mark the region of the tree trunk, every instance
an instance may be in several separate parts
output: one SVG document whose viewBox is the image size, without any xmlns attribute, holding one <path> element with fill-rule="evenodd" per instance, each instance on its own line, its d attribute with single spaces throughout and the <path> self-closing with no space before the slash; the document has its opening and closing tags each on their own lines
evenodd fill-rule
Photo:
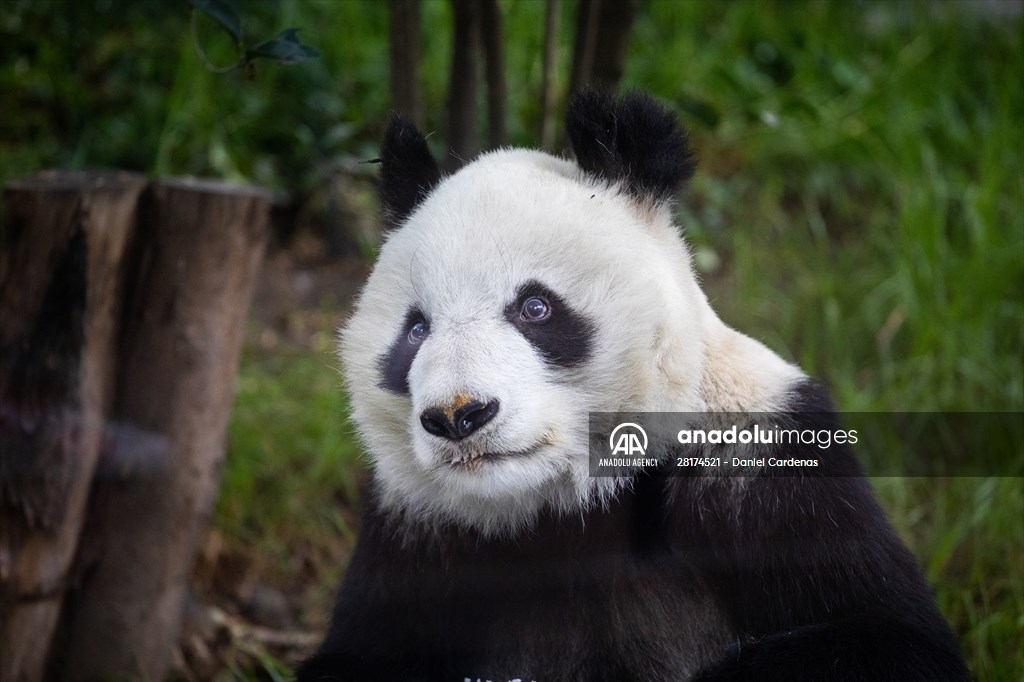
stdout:
<svg viewBox="0 0 1024 682">
<path fill-rule="evenodd" d="M 188 576 L 215 501 L 234 382 L 248 304 L 265 243 L 270 207 L 269 195 L 260 190 L 227 186 L 221 183 L 182 180 L 156 183 L 145 198 L 134 254 L 136 265 L 125 302 L 121 359 L 114 415 L 119 425 L 110 456 L 98 472 L 85 542 L 98 560 L 89 568 L 70 618 L 64 677 L 70 680 L 121 678 L 161 680 L 166 677 L 180 628 Z"/>
<path fill-rule="evenodd" d="M 479 0 L 451 0 L 454 24 L 448 106 L 448 140 L 450 152 L 443 165 L 449 170 L 454 170 L 476 155 L 479 150 L 479 142 L 477 130 L 477 83 L 480 24 Z"/>
<path fill-rule="evenodd" d="M 421 42 L 420 38 L 421 12 L 420 0 L 389 0 L 390 19 L 389 30 L 391 104 L 394 109 L 404 114 L 422 128 L 423 122 L 420 80 Z"/>
<path fill-rule="evenodd" d="M 578 0 L 576 24 L 570 82 L 570 94 L 574 93 L 590 82 L 597 36 L 598 22 L 601 0 Z"/>
<path fill-rule="evenodd" d="M 48 654 L 57 624 L 84 518 L 84 512 L 99 452 L 104 419 L 113 393 L 117 303 L 125 247 L 135 222 L 138 199 L 146 180 L 128 173 L 79 173 L 45 172 L 5 187 L 6 212 L 0 235 L 0 513 L 0 679 L 11 682 L 43 680 Z"/>
<path fill-rule="evenodd" d="M 496 0 L 483 0 L 480 7 L 481 15 L 481 34 L 484 57 L 487 88 L 488 122 L 489 147 L 495 148 L 507 145 L 506 114 L 507 89 L 504 68 L 504 43 L 501 13 Z"/>
<path fill-rule="evenodd" d="M 639 0 L 580 0 L 578 11 L 570 91 L 575 92 L 587 85 L 608 89 L 615 89 L 621 80 L 628 50 L 628 44 Z"/>
<path fill-rule="evenodd" d="M 611 89 L 617 88 L 624 72 L 629 42 L 639 0 L 601 0 L 595 48 L 591 65 L 590 82 L 596 86 Z"/>
<path fill-rule="evenodd" d="M 561 6 L 561 0 L 547 0 L 545 11 L 544 46 L 542 69 L 542 102 L 541 113 L 542 117 L 540 134 L 541 144 L 544 149 L 553 152 L 555 148 L 556 110 L 556 91 L 554 77 L 554 72 Z"/>
</svg>

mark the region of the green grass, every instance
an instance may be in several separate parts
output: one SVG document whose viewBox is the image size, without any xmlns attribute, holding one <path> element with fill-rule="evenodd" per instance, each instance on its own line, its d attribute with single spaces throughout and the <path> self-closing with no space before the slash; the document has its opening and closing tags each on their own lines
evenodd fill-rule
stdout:
<svg viewBox="0 0 1024 682">
<path fill-rule="evenodd" d="M 864 22 L 843 3 L 753 6 L 744 4 L 658 3 L 651 7 L 666 16 L 652 16 L 637 29 L 650 53 L 636 58 L 628 75 L 637 83 L 666 82 L 665 61 L 686 66 L 685 86 L 665 86 L 664 94 L 693 110 L 692 101 L 717 114 L 712 125 L 690 116 L 706 171 L 695 182 L 681 217 L 692 239 L 728 266 L 725 279 L 708 272 L 709 289 L 725 319 L 761 335 L 778 350 L 829 381 L 848 410 L 1017 410 L 1024 401 L 1024 376 L 1018 364 L 1024 355 L 1024 203 L 1024 137 L 1020 123 L 1024 101 L 1019 79 L 1024 73 L 1020 32 L 929 6 L 871 4 L 876 30 L 856 29 Z M 717 33 L 684 32 L 669 60 L 656 58 L 656 49 L 678 35 L 678 27 L 716 25 Z"/>
<path fill-rule="evenodd" d="M 878 478 L 873 482 L 898 531 L 915 551 L 936 594 L 940 607 L 960 637 L 962 648 L 978 680 L 1018 680 L 1023 669 L 1024 589 L 1021 584 L 1024 570 L 1024 530 L 1021 526 L 1024 515 L 1024 485 L 1019 477 L 967 478 L 947 479 L 903 478 Z"/>
<path fill-rule="evenodd" d="M 233 547 L 243 551 L 248 561 L 254 562 L 258 573 L 278 584 L 293 588 L 312 575 L 318 580 L 340 575 L 345 548 L 351 548 L 355 538 L 352 517 L 344 512 L 358 505 L 360 457 L 349 423 L 335 359 L 323 341 L 313 351 L 299 347 L 276 348 L 273 352 L 250 350 L 244 355 L 229 429 L 228 456 L 216 511 L 216 525 Z"/>
</svg>

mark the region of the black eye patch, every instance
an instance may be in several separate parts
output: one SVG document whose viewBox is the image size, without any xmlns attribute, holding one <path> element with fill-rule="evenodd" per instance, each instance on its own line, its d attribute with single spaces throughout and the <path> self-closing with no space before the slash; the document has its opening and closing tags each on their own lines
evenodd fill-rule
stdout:
<svg viewBox="0 0 1024 682">
<path fill-rule="evenodd" d="M 409 395 L 408 375 L 413 361 L 419 348 L 429 333 L 429 324 L 420 310 L 412 309 L 405 316 L 400 332 L 386 353 L 378 359 L 378 367 L 381 377 L 378 387 L 397 394 Z"/>
<path fill-rule="evenodd" d="M 596 332 L 594 324 L 584 315 L 572 309 L 563 299 L 540 282 L 530 281 L 520 286 L 515 299 L 504 309 L 505 317 L 538 351 L 548 363 L 565 368 L 577 367 L 586 362 L 592 352 L 593 338 Z M 536 298 L 547 305 L 549 310 L 545 316 L 535 314 L 541 309 Z"/>
</svg>

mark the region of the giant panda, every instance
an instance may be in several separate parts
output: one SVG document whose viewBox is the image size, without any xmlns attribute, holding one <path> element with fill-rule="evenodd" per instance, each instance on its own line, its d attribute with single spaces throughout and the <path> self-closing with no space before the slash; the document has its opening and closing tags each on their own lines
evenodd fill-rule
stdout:
<svg viewBox="0 0 1024 682">
<path fill-rule="evenodd" d="M 419 131 L 401 116 L 392 116 L 381 150 L 381 194 L 387 237 L 353 314 L 340 335 L 340 351 L 354 422 L 373 467 L 361 529 L 322 647 L 298 670 L 298 680 L 500 681 L 969 680 L 959 649 L 911 555 L 895 535 L 847 445 L 831 444 L 819 470 L 788 476 L 751 467 L 742 477 L 672 476 L 666 451 L 658 462 L 611 478 L 589 475 L 588 412 L 787 412 L 802 428 L 836 428 L 837 420 L 824 389 L 801 370 L 719 320 L 702 291 L 671 209 L 674 196 L 694 172 L 694 158 L 674 115 L 646 94 L 585 91 L 570 101 L 566 121 L 575 161 L 532 150 L 504 149 L 486 154 L 444 177 Z"/>
</svg>

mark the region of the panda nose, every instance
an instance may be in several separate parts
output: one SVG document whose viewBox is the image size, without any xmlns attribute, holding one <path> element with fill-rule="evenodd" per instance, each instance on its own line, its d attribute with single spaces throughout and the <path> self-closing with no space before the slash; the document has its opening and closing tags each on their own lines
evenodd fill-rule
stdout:
<svg viewBox="0 0 1024 682">
<path fill-rule="evenodd" d="M 447 408 L 434 407 L 424 410 L 420 416 L 421 425 L 429 434 L 455 441 L 460 440 L 468 436 L 492 420 L 499 410 L 499 401 L 493 400 L 485 403 L 477 400 L 462 403 L 457 409 L 453 407 L 458 401 Z"/>
</svg>

